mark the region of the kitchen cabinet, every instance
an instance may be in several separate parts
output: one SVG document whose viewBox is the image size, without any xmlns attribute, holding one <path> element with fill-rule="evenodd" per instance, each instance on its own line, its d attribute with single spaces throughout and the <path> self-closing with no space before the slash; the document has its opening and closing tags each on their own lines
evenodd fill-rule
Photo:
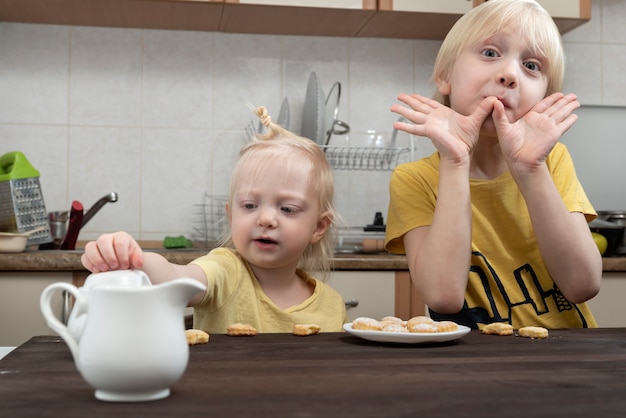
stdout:
<svg viewBox="0 0 626 418">
<path fill-rule="evenodd" d="M 367 37 L 383 37 L 439 40 L 444 38 L 449 30 L 462 15 L 473 7 L 472 0 L 445 0 L 441 1 L 417 0 L 378 0 L 378 11 L 367 23 L 360 32 L 358 36 Z"/>
<path fill-rule="evenodd" d="M 602 282 L 599 294 L 588 302 L 588 304 L 597 322 L 599 327 L 626 327 L 626 304 L 623 303 L 626 296 L 626 272 L 607 272 L 605 271 L 602 276 Z"/>
<path fill-rule="evenodd" d="M 427 0 L 379 0 L 378 11 L 360 32 L 358 36 L 403 38 L 422 39 L 443 39 L 454 24 L 461 16 L 472 8 L 489 0 L 441 0 L 436 2 Z M 562 34 L 566 33 L 583 24 L 591 18 L 591 0 L 539 0 L 540 4 L 552 15 Z"/>
<path fill-rule="evenodd" d="M 425 305 L 411 284 L 409 273 L 405 271 L 334 271 L 327 282 L 331 286 L 343 296 L 350 321 L 361 316 L 379 319 L 385 316 L 393 315 L 404 319 L 408 319 L 414 316 L 425 314 Z"/>
<path fill-rule="evenodd" d="M 340 2 L 331 0 L 225 0 L 224 9 L 220 25 L 220 31 L 230 33 L 287 34 L 318 36 L 338 36 L 349 37 L 356 36 L 361 28 L 377 10 L 376 0 L 345 0 Z"/>
<path fill-rule="evenodd" d="M 569 0 L 565 1 L 561 0 L 536 0 L 550 13 L 562 34 L 570 31 L 583 24 L 591 19 L 591 0 Z M 475 5 L 481 4 L 489 0 L 474 0 Z"/>
<path fill-rule="evenodd" d="M 49 335 L 54 333 L 46 324 L 39 307 L 39 298 L 44 289 L 50 284 L 57 282 L 72 283 L 72 274 L 68 272 L 11 272 L 9 273 L 0 273 L 0 346 L 16 346 L 22 344 L 35 335 Z M 64 301 L 61 293 L 53 301 L 53 310 L 60 319 L 64 308 Z"/>
<path fill-rule="evenodd" d="M 0 0 L 0 21 L 88 26 L 122 27 L 156 29 L 212 31 L 218 31 L 224 0 L 65 0 Z"/>
<path fill-rule="evenodd" d="M 370 37 L 422 39 L 443 39 L 451 27 L 461 15 L 484 0 L 344 0 L 340 2 L 332 0 L 81 0 L 0 0 L 0 21 L 70 25 L 119 27 L 180 30 L 217 31 L 231 33 L 282 34 L 314 36 Z M 591 16 L 591 0 L 539 0 L 552 13 L 563 34 L 588 21 Z"/>
</svg>

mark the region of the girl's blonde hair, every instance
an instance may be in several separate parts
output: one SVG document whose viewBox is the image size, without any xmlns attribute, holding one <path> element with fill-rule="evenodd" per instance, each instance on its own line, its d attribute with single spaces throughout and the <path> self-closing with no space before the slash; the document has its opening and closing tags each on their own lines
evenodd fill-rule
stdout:
<svg viewBox="0 0 626 418">
<path fill-rule="evenodd" d="M 444 40 L 436 58 L 432 79 L 435 83 L 439 80 L 447 80 L 454 64 L 463 50 L 485 40 L 510 27 L 515 28 L 520 38 L 525 40 L 532 51 L 545 57 L 548 63 L 547 73 L 548 83 L 546 96 L 561 90 L 564 75 L 565 57 L 560 34 L 558 28 L 547 11 L 534 0 L 490 0 L 474 8 L 459 19 L 449 32 Z M 449 98 L 436 91 L 433 98 L 441 103 L 449 106 Z"/>
<path fill-rule="evenodd" d="M 331 168 L 324 153 L 318 144 L 306 138 L 298 136 L 289 131 L 272 121 L 265 107 L 261 106 L 256 109 L 256 113 L 266 130 L 265 135 L 257 135 L 240 150 L 239 158 L 235 166 L 231 177 L 229 203 L 232 208 L 234 191 L 237 184 L 242 175 L 257 177 L 264 170 L 271 167 L 288 172 L 287 165 L 292 164 L 302 164 L 302 159 L 293 157 L 300 157 L 308 160 L 311 167 L 309 181 L 318 200 L 320 211 L 319 215 L 325 214 L 330 222 L 329 229 L 322 238 L 316 244 L 309 244 L 300 260 L 299 268 L 309 272 L 322 273 L 322 280 L 327 278 L 331 268 L 331 261 L 335 246 L 335 240 L 337 235 L 339 218 L 334 205 L 334 182 Z M 222 244 L 230 247 L 234 246 L 228 230 Z"/>
</svg>

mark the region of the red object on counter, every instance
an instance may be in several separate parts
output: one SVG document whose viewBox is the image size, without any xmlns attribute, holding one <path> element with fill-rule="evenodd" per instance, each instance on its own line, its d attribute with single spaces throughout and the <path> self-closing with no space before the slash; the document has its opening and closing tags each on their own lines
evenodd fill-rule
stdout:
<svg viewBox="0 0 626 418">
<path fill-rule="evenodd" d="M 76 243 L 78 235 L 82 226 L 84 213 L 84 208 L 81 202 L 75 200 L 72 203 L 69 220 L 68 230 L 60 248 L 62 250 L 74 250 Z"/>
</svg>

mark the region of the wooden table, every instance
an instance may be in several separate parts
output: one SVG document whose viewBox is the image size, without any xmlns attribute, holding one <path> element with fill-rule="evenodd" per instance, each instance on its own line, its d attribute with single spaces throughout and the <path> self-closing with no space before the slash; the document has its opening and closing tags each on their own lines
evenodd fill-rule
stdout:
<svg viewBox="0 0 626 418">
<path fill-rule="evenodd" d="M 512 336 L 504 337 L 484 335 L 476 330 L 454 342 L 432 344 L 400 345 L 373 343 L 342 333 L 330 333 L 307 337 L 296 337 L 289 334 L 266 334 L 253 337 L 232 337 L 212 334 L 209 344 L 190 347 L 190 363 L 184 375 L 172 388 L 172 395 L 164 400 L 141 403 L 109 403 L 96 400 L 93 392 L 76 370 L 69 351 L 63 341 L 53 336 L 34 337 L 0 361 L 0 417 L 49 416 L 176 417 L 453 417 L 622 417 L 626 410 L 626 329 L 551 330 L 548 340 L 535 340 Z"/>
</svg>

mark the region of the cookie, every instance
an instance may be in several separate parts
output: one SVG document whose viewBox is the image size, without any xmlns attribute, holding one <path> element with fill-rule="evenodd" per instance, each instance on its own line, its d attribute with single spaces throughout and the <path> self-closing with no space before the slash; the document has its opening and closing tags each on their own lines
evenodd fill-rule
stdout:
<svg viewBox="0 0 626 418">
<path fill-rule="evenodd" d="M 297 336 L 305 336 L 317 334 L 320 332 L 321 328 L 319 325 L 315 324 L 295 324 L 293 330 L 293 334 Z"/>
<path fill-rule="evenodd" d="M 548 338 L 549 333 L 547 329 L 542 327 L 534 326 L 521 327 L 517 332 L 517 335 L 523 337 L 537 339 L 543 339 Z"/>
<path fill-rule="evenodd" d="M 453 332 L 458 330 L 458 326 L 455 322 L 451 321 L 441 321 L 433 323 L 436 327 L 438 332 Z"/>
<path fill-rule="evenodd" d="M 257 330 L 253 327 L 251 325 L 239 323 L 235 323 L 227 327 L 227 335 L 232 336 L 253 336 L 257 334 Z"/>
<path fill-rule="evenodd" d="M 513 334 L 513 326 L 507 323 L 497 322 L 488 324 L 482 329 L 482 333 L 487 334 L 505 336 Z"/>
<path fill-rule="evenodd" d="M 381 317 L 380 322 L 387 323 L 398 323 L 402 324 L 406 321 L 404 321 L 400 318 L 395 316 L 386 316 L 382 318 Z"/>
<path fill-rule="evenodd" d="M 204 344 L 208 343 L 209 339 L 209 334 L 204 331 L 196 329 L 189 329 L 185 330 L 187 341 L 189 345 Z"/>
<path fill-rule="evenodd" d="M 423 324 L 432 324 L 435 322 L 432 318 L 425 316 L 423 316 L 419 315 L 421 316 L 417 316 L 410 318 L 407 322 L 407 327 L 412 325 Z"/>
<path fill-rule="evenodd" d="M 383 326 L 382 331 L 388 332 L 392 332 L 407 333 L 409 332 L 406 326 L 405 327 L 402 323 L 392 322 L 383 322 Z"/>
<path fill-rule="evenodd" d="M 374 330 L 378 331 L 382 330 L 383 326 L 381 322 L 372 318 L 364 317 L 359 317 L 352 321 L 352 329 L 357 330 Z"/>
<path fill-rule="evenodd" d="M 437 333 L 438 331 L 437 326 L 433 323 L 411 323 L 410 320 L 407 324 L 408 331 L 412 333 Z"/>
</svg>

